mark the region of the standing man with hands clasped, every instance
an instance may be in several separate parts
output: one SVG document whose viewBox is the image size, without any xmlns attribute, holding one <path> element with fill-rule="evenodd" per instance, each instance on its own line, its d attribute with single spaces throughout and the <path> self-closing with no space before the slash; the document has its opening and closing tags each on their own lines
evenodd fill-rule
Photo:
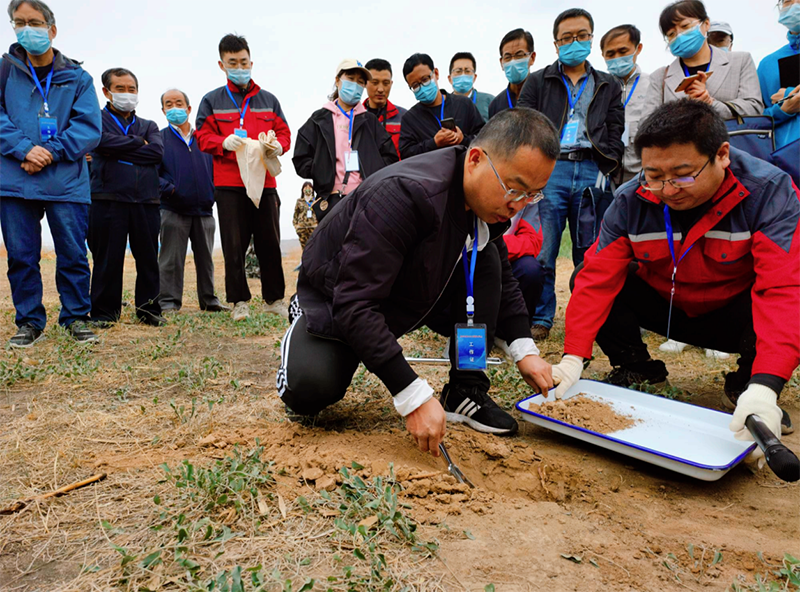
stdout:
<svg viewBox="0 0 800 592">
<path fill-rule="evenodd" d="M 198 110 L 195 135 L 200 149 L 213 156 L 215 195 L 218 211 L 222 247 L 225 265 L 226 299 L 234 304 L 233 319 L 239 321 L 249 317 L 251 295 L 245 271 L 245 256 L 252 237 L 261 272 L 262 295 L 268 312 L 285 315 L 285 307 L 282 303 L 285 287 L 280 245 L 279 200 L 275 178 L 267 170 L 262 195 L 258 206 L 248 197 L 240 172 L 235 151 L 243 148 L 245 138 L 258 139 L 260 133 L 274 131 L 280 147 L 264 154 L 266 158 L 276 157 L 290 150 L 291 133 L 278 99 L 253 81 L 251 75 L 253 65 L 248 44 L 244 37 L 228 34 L 219 43 L 219 68 L 225 73 L 227 81 L 225 85 L 210 92 L 203 99 Z"/>
<path fill-rule="evenodd" d="M 552 386 L 550 365 L 541 359 L 530 334 L 527 308 L 511 269 L 503 237 L 511 218 L 527 204 L 539 201 L 560 149 L 556 131 L 544 115 L 529 109 L 515 109 L 492 118 L 469 146 L 446 147 L 421 158 L 406 159 L 367 178 L 319 225 L 304 252 L 297 293 L 290 307 L 291 325 L 282 343 L 282 362 L 277 375 L 278 392 L 291 413 L 310 416 L 343 399 L 360 361 L 380 378 L 394 398 L 394 405 L 420 449 L 437 455 L 447 421 L 462 422 L 479 431 L 494 434 L 514 434 L 518 423 L 490 398 L 485 358 L 496 334 L 508 344 L 508 350 L 526 382 L 541 392 Z M 424 325 L 450 338 L 450 378 L 438 401 L 428 383 L 417 375 L 405 359 L 398 338 Z"/>
<path fill-rule="evenodd" d="M 18 330 L 9 343 L 10 347 L 27 348 L 43 337 L 47 314 L 42 303 L 43 286 L 39 264 L 41 253 L 41 219 L 46 213 L 55 246 L 57 286 L 62 306 L 58 322 L 79 342 L 92 342 L 97 338 L 87 326 L 91 306 L 89 294 L 90 271 L 85 244 L 89 216 L 90 192 L 89 172 L 83 156 L 100 142 L 101 116 L 92 79 L 78 64 L 51 46 L 57 32 L 54 14 L 44 2 L 14 0 L 7 6 L 18 41 L 0 61 L 0 223 L 8 257 L 8 274 Z"/>
<path fill-rule="evenodd" d="M 108 102 L 102 113 L 103 131 L 101 142 L 91 155 L 92 201 L 88 239 L 94 265 L 91 285 L 92 321 L 103 328 L 119 321 L 121 311 L 125 254 L 128 241 L 136 263 L 135 305 L 137 319 L 146 325 L 159 326 L 165 323 L 158 301 L 160 286 L 158 259 L 158 238 L 160 226 L 160 198 L 158 168 L 163 156 L 162 136 L 155 123 L 137 116 L 135 110 L 138 103 L 138 80 L 132 72 L 123 68 L 111 68 L 102 74 L 103 92 Z"/>
<path fill-rule="evenodd" d="M 484 124 L 483 118 L 471 100 L 464 96 L 450 94 L 438 87 L 439 72 L 428 54 L 415 53 L 404 62 L 403 73 L 405 80 L 419 102 L 410 109 L 404 117 L 400 137 L 400 148 L 401 158 L 406 158 L 445 147 L 460 145 L 469 145 Z"/>
</svg>

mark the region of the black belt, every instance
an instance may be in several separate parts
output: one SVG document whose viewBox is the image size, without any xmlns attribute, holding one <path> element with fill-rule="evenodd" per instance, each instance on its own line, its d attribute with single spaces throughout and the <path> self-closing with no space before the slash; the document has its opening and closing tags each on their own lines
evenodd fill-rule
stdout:
<svg viewBox="0 0 800 592">
<path fill-rule="evenodd" d="M 594 158 L 592 149 L 581 149 L 574 151 L 560 154 L 558 160 L 576 161 L 577 162 L 587 160 L 593 160 Z"/>
</svg>

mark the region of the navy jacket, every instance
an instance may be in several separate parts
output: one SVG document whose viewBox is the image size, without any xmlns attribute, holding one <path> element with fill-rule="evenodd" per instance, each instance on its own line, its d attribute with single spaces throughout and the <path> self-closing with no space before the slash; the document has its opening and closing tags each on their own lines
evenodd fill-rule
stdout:
<svg viewBox="0 0 800 592">
<path fill-rule="evenodd" d="M 48 100 L 51 115 L 57 118 L 57 134 L 43 144 L 40 136 L 38 114 L 43 111 L 43 99 L 38 91 L 26 63 L 27 56 L 21 46 L 15 43 L 3 57 L 0 66 L 0 195 L 35 200 L 90 203 L 89 175 L 84 157 L 100 141 L 101 129 L 100 111 L 91 76 L 74 61 L 54 49 L 53 75 Z M 30 175 L 19 166 L 33 146 L 44 146 L 53 156 L 53 163 L 34 175 Z"/>
<path fill-rule="evenodd" d="M 200 150 L 194 137 L 188 146 L 176 129 L 169 126 L 161 130 L 164 146 L 164 154 L 159 171 L 161 202 L 161 208 L 187 216 L 211 216 L 214 200 L 213 169 L 213 160 L 212 156 Z"/>
<path fill-rule="evenodd" d="M 103 130 L 100 143 L 92 153 L 91 174 L 91 184 L 92 200 L 104 200 L 134 203 L 159 204 L 160 198 L 158 168 L 163 158 L 163 143 L 161 134 L 154 122 L 140 118 L 134 113 L 127 121 L 115 115 L 122 125 L 132 124 L 126 135 L 111 115 L 110 107 L 106 106 L 102 113 Z"/>
</svg>

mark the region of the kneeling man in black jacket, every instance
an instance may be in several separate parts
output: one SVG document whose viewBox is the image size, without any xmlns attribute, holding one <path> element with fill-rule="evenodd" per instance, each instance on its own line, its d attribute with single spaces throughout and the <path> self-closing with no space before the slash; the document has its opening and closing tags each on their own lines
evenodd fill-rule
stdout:
<svg viewBox="0 0 800 592">
<path fill-rule="evenodd" d="M 282 343 L 282 361 L 277 378 L 278 392 L 292 413 L 311 416 L 342 399 L 360 362 L 381 379 L 393 396 L 395 405 L 420 449 L 438 455 L 438 446 L 444 436 L 446 420 L 464 422 L 480 432 L 512 435 L 518 428 L 516 421 L 488 396 L 490 383 L 485 373 L 485 357 L 496 335 L 506 342 L 524 380 L 539 392 L 552 387 L 551 365 L 541 359 L 531 336 L 527 309 L 509 263 L 503 236 L 511 218 L 527 204 L 539 200 L 560 152 L 558 134 L 550 121 L 537 111 L 521 108 L 502 112 L 487 123 L 469 148 L 457 146 L 410 158 L 371 175 L 321 222 L 305 249 L 295 297 L 290 305 L 290 327 Z M 432 388 L 408 364 L 396 339 L 424 325 L 450 338 L 450 379 L 437 401 Z"/>
</svg>

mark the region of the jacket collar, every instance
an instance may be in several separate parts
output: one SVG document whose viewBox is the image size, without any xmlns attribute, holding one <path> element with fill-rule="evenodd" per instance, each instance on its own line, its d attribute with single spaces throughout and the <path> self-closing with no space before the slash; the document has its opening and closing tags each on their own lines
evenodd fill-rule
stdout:
<svg viewBox="0 0 800 592">
<path fill-rule="evenodd" d="M 544 68 L 544 78 L 555 78 L 562 81 L 562 72 L 560 60 L 557 60 Z M 597 83 L 597 74 L 595 70 L 587 59 L 585 63 L 586 65 L 586 73 L 592 75 Z"/>
<path fill-rule="evenodd" d="M 30 71 L 27 65 L 28 61 L 27 53 L 19 43 L 15 43 L 10 46 L 8 53 L 2 57 L 8 58 L 11 62 L 30 76 Z M 58 50 L 53 47 L 54 55 L 53 64 L 54 68 L 54 72 L 69 69 L 74 69 L 78 67 L 77 63 L 67 58 Z"/>
<path fill-rule="evenodd" d="M 379 111 L 376 115 L 378 118 L 379 122 L 383 123 L 386 120 L 391 119 L 398 115 L 398 109 L 392 102 L 387 99 L 387 103 L 385 108 Z M 369 98 L 364 100 L 363 104 L 366 110 L 370 111 L 368 104 Z"/>
<path fill-rule="evenodd" d="M 261 89 L 252 79 L 244 95 L 245 100 L 257 94 Z M 236 93 L 243 94 L 239 87 L 229 80 L 227 80 L 226 86 L 232 93 Z"/>
</svg>

